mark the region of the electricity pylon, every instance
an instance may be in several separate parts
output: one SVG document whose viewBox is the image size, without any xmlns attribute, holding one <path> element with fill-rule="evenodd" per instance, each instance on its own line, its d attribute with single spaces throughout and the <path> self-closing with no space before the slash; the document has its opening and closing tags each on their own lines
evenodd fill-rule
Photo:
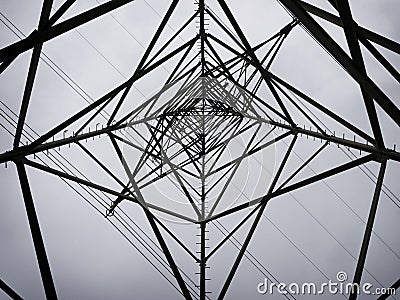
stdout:
<svg viewBox="0 0 400 300">
<path fill-rule="evenodd" d="M 52 0 L 44 0 L 38 27 L 27 37 L 0 50 L 1 74 L 5 71 L 17 57 L 28 50 L 33 50 L 12 147 L 0 155 L 0 163 L 14 162 L 17 169 L 42 280 L 47 298 L 56 299 L 57 295 L 36 214 L 26 171 L 28 166 L 108 194 L 115 197 L 105 215 L 111 218 L 115 210 L 122 201 L 130 202 L 142 208 L 184 297 L 205 299 L 209 298 L 206 284 L 209 259 L 246 223 L 253 222 L 218 295 L 218 299 L 224 298 L 269 201 L 283 195 L 372 161 L 378 163 L 380 168 L 353 282 L 360 285 L 386 167 L 387 161 L 400 161 L 400 153 L 386 147 L 376 109 L 377 105 L 400 127 L 400 110 L 367 74 L 361 50 L 362 44 L 396 81 L 400 82 L 400 74 L 374 45 L 380 46 L 400 55 L 400 44 L 358 25 L 354 20 L 347 0 L 339 1 L 327 0 L 337 13 L 333 14 L 300 0 L 278 0 L 292 16 L 292 21 L 261 43 L 252 46 L 225 0 L 216 1 L 230 24 L 226 25 L 203 0 L 198 0 L 195 11 L 181 28 L 156 51 L 156 46 L 177 6 L 179 1 L 173 0 L 131 77 L 58 125 L 27 144 L 20 143 L 43 44 L 63 34 L 127 4 L 133 0 L 116 0 L 106 2 L 66 20 L 59 20 L 76 1 L 66 0 L 56 12 L 51 14 Z M 271 71 L 271 66 L 279 57 L 279 51 L 292 30 L 300 25 L 323 47 L 360 87 L 372 135 L 360 129 L 350 120 L 346 120 Z M 85 153 L 121 186 L 116 190 L 70 174 L 36 159 L 55 149 L 67 145 L 76 147 Z M 265 153 L 276 165 L 270 174 L 269 182 L 263 181 L 264 193 L 249 200 L 242 197 L 233 203 L 231 189 L 243 175 L 243 164 L 255 157 L 265 157 Z M 361 151 L 361 157 L 328 169 L 316 175 L 296 181 L 297 175 L 326 148 L 333 145 Z M 126 109 L 127 98 L 136 81 L 146 80 L 146 76 L 173 61 L 173 70 L 157 92 L 134 108 Z M 179 244 L 199 266 L 198 292 L 189 289 L 164 238 L 162 230 Z M 81 142 L 100 136 L 109 139 L 111 147 L 107 150 L 115 153 L 115 159 L 125 170 L 125 178 L 118 177 Z M 207 224 L 247 210 L 247 214 L 213 250 L 207 247 Z M 323 144 L 308 159 L 286 178 L 281 177 L 299 138 L 319 139 Z M 200 250 L 195 255 L 165 225 L 166 218 L 199 226 Z M 337 26 L 344 31 L 350 56 L 317 21 L 317 17 Z M 311 108 L 321 116 L 330 120 L 355 137 L 350 139 L 325 130 L 317 120 L 315 114 L 305 107 Z M 197 19 L 198 23 L 196 35 L 170 50 L 180 32 L 193 24 Z M 162 189 L 171 189 L 176 191 L 176 203 L 153 203 L 154 194 L 162 200 Z M 286 153 L 275 153 L 274 145 L 290 138 Z M 225 34 L 225 40 L 206 29 L 210 21 Z M 113 112 L 106 115 L 106 124 L 98 124 L 98 117 L 110 108 Z M 2 289 L 11 296 L 16 293 L 2 281 Z M 298 115 L 308 123 L 299 127 Z M 358 294 L 352 293 L 350 299 L 355 300 Z M 63 138 L 55 138 L 62 132 Z"/>
</svg>

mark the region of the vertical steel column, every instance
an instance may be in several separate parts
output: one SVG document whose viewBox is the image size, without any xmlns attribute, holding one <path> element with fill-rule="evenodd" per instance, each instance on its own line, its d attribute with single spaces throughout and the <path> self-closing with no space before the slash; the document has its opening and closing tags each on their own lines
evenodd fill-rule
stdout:
<svg viewBox="0 0 400 300">
<path fill-rule="evenodd" d="M 204 0 L 199 0 L 199 4 L 200 20 L 200 30 L 199 30 L 201 49 L 200 48 L 201 62 L 201 76 L 204 76 L 206 62 L 205 64 L 205 57 L 204 52 L 205 54 L 204 47 L 205 32 L 204 25 L 204 13 L 205 9 Z"/>
<path fill-rule="evenodd" d="M 47 256 L 44 243 L 42 237 L 39 224 L 36 213 L 32 196 L 27 175 L 24 164 L 20 162 L 16 162 L 17 169 L 21 187 L 24 199 L 25 207 L 28 219 L 35 250 L 45 292 L 47 299 L 57 299 L 56 291 L 51 272 L 50 267 Z"/>
<path fill-rule="evenodd" d="M 205 300 L 206 292 L 206 273 L 205 275 L 206 267 L 206 259 L 205 248 L 206 250 L 205 241 L 205 233 L 206 224 L 205 220 L 206 214 L 206 207 L 205 198 L 206 192 L 205 181 L 206 171 L 205 166 L 206 142 L 205 119 L 205 106 L 206 96 L 205 84 L 209 84 L 208 83 L 205 78 L 201 78 L 202 100 L 202 125 L 202 136 L 201 140 L 202 146 L 202 152 L 201 150 L 202 158 L 201 183 L 201 211 L 202 219 L 200 225 L 200 239 L 201 237 L 200 245 L 201 249 L 200 250 L 200 300 Z M 204 13 L 204 0 L 200 0 L 203 6 L 201 15 L 205 14 Z M 204 50 L 202 47 L 202 61 L 204 58 Z M 204 41 L 202 38 L 201 40 L 204 46 Z"/>
<path fill-rule="evenodd" d="M 206 222 L 202 222 L 200 225 L 201 234 L 201 239 L 200 244 L 201 248 L 200 253 L 200 300 L 205 300 L 206 298 L 206 256 L 205 251 L 206 247 L 205 244 L 206 240 L 205 236 L 206 232 Z"/>
<path fill-rule="evenodd" d="M 387 161 L 386 163 L 386 159 L 381 165 L 378 177 L 372 202 L 368 219 L 361 248 L 354 277 L 353 280 L 353 284 L 360 284 L 361 279 L 365 263 L 367 253 L 372 232 L 374 221 L 376 214 L 380 194 L 386 167 Z M 355 300 L 358 294 L 353 289 L 351 294 L 349 300 Z"/>
</svg>

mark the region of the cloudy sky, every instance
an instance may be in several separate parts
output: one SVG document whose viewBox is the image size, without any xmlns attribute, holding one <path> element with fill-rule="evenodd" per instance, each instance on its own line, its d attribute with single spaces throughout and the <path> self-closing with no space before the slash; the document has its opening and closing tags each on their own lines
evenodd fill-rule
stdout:
<svg viewBox="0 0 400 300">
<path fill-rule="evenodd" d="M 126 227 L 114 217 L 107 219 L 102 215 L 106 209 L 99 204 L 111 200 L 101 193 L 89 192 L 74 184 L 70 186 L 58 177 L 27 167 L 27 171 L 58 296 L 64 299 L 179 299 L 176 282 L 166 268 L 165 260 L 141 209 L 136 205 L 126 202 L 121 203 L 119 220 L 124 220 Z M 353 276 L 379 168 L 378 163 L 373 162 L 272 200 L 267 207 L 227 295 L 227 299 L 285 299 L 282 295 L 259 295 L 256 287 L 269 273 L 280 282 L 289 283 L 313 282 L 319 284 L 335 279 L 339 271 L 346 272 L 350 281 Z M 137 0 L 109 14 L 49 41 L 44 45 L 26 122 L 29 127 L 21 142 L 26 143 L 44 133 L 120 84 L 132 75 L 171 1 Z M 364 131 L 371 134 L 359 85 L 298 25 L 288 36 L 271 67 L 271 71 Z M 44 299 L 44 293 L 32 243 L 15 165 L 9 163 L 0 167 L 1 212 L 0 225 L 0 277 L 25 299 Z M 398 182 L 400 171 L 398 162 L 389 161 L 362 280 L 378 287 L 388 287 L 400 277 L 400 241 L 397 230 L 400 225 L 400 189 Z M 226 1 L 250 43 L 255 45 L 269 38 L 293 19 L 276 1 Z M 0 77 L 0 124 L 0 153 L 12 149 L 13 125 L 20 108 L 31 52 L 20 55 Z M 38 0 L 0 0 L 0 47 L 4 47 L 28 35 L 37 27 L 42 3 Z M 394 0 L 369 1 L 353 0 L 351 4 L 354 18 L 358 24 L 396 41 L 400 40 L 399 2 Z M 207 289 L 212 299 L 217 296 L 249 227 L 247 223 L 209 262 Z M 77 175 L 79 171 L 93 181 L 117 189 L 116 185 L 76 146 L 65 146 L 51 154 Z M 136 107 L 161 88 L 177 60 L 173 60 L 135 83 L 122 110 L 126 112 Z M 244 176 L 229 193 L 243 195 L 242 200 L 262 194 L 269 181 L 268 172 L 273 172 L 273 165 L 252 162 L 243 171 Z M 331 145 L 299 175 L 298 180 L 359 157 L 359 152 Z M 399 106 L 400 85 L 363 47 L 368 74 L 393 102 Z M 155 47 L 154 54 L 196 10 L 195 2 L 181 0 Z M 123 169 L 117 164 L 108 139 L 97 138 L 84 144 L 108 165 L 114 174 L 126 181 Z M 282 177 L 287 176 L 323 144 L 300 136 Z M 198 266 L 172 239 L 165 237 L 176 261 L 183 270 L 189 285 L 195 290 Z M 209 225 L 210 250 L 250 211 L 246 210 Z M 166 221 L 167 226 L 193 251 L 198 250 L 198 226 Z M 398 126 L 378 107 L 378 114 L 387 148 L 400 147 L 400 138 Z M 78 0 L 62 18 L 67 19 L 104 2 L 104 0 Z M 165 52 L 191 39 L 198 31 L 195 18 Z M 269 162 L 281 159 L 291 141 L 287 138 L 273 148 L 274 153 L 258 158 Z M 348 53 L 343 32 L 333 25 L 317 20 Z M 354 138 L 349 132 L 322 114 L 313 111 L 329 130 Z M 376 46 L 395 68 L 400 69 L 400 59 L 397 54 Z M 229 22 L 216 1 L 205 1 L 225 25 Z M 211 20 L 207 31 L 234 45 Z M 309 126 L 308 122 L 289 104 L 299 126 Z M 327 1 L 308 1 L 331 12 L 336 13 Z M 324 294 L 323 299 L 339 299 L 345 296 Z M 91 129 L 106 122 L 100 116 Z M 54 0 L 53 13 L 63 2 Z M 232 56 L 217 48 L 225 60 Z M 71 127 L 63 134 L 70 135 L 77 127 Z M 295 295 L 295 299 L 309 299 L 310 296 Z M 190 56 L 197 56 L 197 50 L 195 46 Z M 360 299 L 376 299 L 364 294 Z M 272 101 L 270 96 L 265 92 L 265 99 Z M 8 299 L 0 291 L 0 299 Z M 161 190 L 161 195 L 167 197 L 167 192 Z M 60 132 L 55 139 L 64 137 Z"/>
</svg>

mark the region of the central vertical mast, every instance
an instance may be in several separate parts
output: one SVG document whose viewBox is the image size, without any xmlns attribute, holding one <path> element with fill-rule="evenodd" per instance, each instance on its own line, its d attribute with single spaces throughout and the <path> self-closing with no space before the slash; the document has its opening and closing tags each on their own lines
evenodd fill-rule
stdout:
<svg viewBox="0 0 400 300">
<path fill-rule="evenodd" d="M 205 70 L 205 53 L 204 48 L 205 32 L 204 19 L 205 7 L 204 0 L 199 0 L 199 4 L 200 22 L 200 27 L 199 31 L 200 39 L 200 46 L 201 66 L 201 76 L 204 76 Z"/>
<path fill-rule="evenodd" d="M 201 97 L 202 104 L 201 121 L 201 137 L 200 139 L 202 148 L 201 155 L 201 211 L 202 219 L 200 225 L 200 296 L 200 300 L 206 300 L 206 227 L 205 219 L 206 213 L 206 191 L 205 187 L 206 181 L 206 170 L 205 165 L 206 161 L 205 157 L 206 151 L 206 142 L 205 117 L 206 91 L 206 85 L 207 83 L 204 77 L 205 75 L 205 37 L 205 5 L 204 0 L 199 0 L 198 6 L 200 17 L 200 26 L 199 30 L 200 42 L 200 51 L 201 73 L 201 88 L 202 92 Z"/>
<path fill-rule="evenodd" d="M 202 93 L 201 98 L 202 98 L 201 127 L 201 139 L 202 147 L 201 156 L 202 154 L 201 161 L 201 211 L 202 219 L 200 225 L 200 233 L 201 239 L 200 244 L 201 248 L 200 253 L 200 298 L 201 300 L 205 299 L 206 291 L 205 283 L 206 281 L 205 275 L 206 265 L 205 257 L 206 257 L 205 251 L 206 247 L 205 243 L 206 241 L 205 235 L 206 231 L 206 224 L 205 220 L 206 212 L 206 193 L 205 189 L 206 179 L 206 166 L 205 168 L 206 160 L 205 158 L 206 154 L 206 133 L 205 124 L 206 120 L 205 111 L 205 107 L 207 94 L 205 85 L 207 84 L 206 80 L 203 76 L 201 79 L 201 87 Z"/>
</svg>

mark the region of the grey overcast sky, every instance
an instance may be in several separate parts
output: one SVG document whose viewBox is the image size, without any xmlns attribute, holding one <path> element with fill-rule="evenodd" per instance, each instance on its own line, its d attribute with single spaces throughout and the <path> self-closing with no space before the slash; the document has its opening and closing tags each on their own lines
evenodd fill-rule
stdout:
<svg viewBox="0 0 400 300">
<path fill-rule="evenodd" d="M 105 209 L 96 204 L 98 199 L 109 201 L 100 193 L 92 196 L 73 183 L 74 188 L 86 197 L 88 202 L 58 177 L 26 167 L 57 292 L 60 299 L 180 299 L 173 276 L 165 268 L 165 261 L 142 211 L 132 203 L 122 203 L 121 207 L 133 233 L 123 229 L 132 243 L 128 242 L 93 205 L 104 213 Z M 280 282 L 293 283 L 313 282 L 317 284 L 336 279 L 336 274 L 343 270 L 352 280 L 372 197 L 379 165 L 373 162 L 275 199 L 267 207 L 227 295 L 227 299 L 286 299 L 281 295 L 259 295 L 256 287 L 269 272 Z M 137 0 L 115 11 L 45 43 L 38 70 L 26 122 L 38 134 L 44 133 L 106 93 L 132 75 L 171 1 Z M 371 133 L 359 87 L 341 67 L 300 26 L 296 26 L 284 42 L 270 70 L 274 73 L 366 132 Z M 0 277 L 26 299 L 44 299 L 44 293 L 27 220 L 15 165 L 0 166 Z M 400 277 L 400 209 L 399 162 L 389 161 L 362 280 L 376 287 L 388 287 Z M 291 21 L 291 17 L 276 0 L 228 0 L 228 5 L 251 44 L 255 45 L 267 39 Z M 358 24 L 396 41 L 400 41 L 400 2 L 396 0 L 349 0 L 353 15 Z M 0 49 L 37 29 L 42 0 L 0 0 Z M 27 51 L 19 56 L 0 77 L 0 123 L 14 133 L 11 119 L 15 120 L 20 108 L 31 52 Z M 212 300 L 217 296 L 238 251 L 236 241 L 229 242 L 210 260 L 207 286 Z M 118 188 L 110 179 L 96 169 L 95 164 L 77 148 L 65 146 L 53 154 L 71 169 L 75 167 L 94 182 Z M 172 62 L 136 82 L 128 97 L 126 110 L 132 109 L 159 90 L 174 66 Z M 261 196 L 268 181 L 267 171 L 259 163 L 248 164 L 237 184 L 240 188 L 229 192 L 239 198 Z M 363 53 L 368 74 L 396 105 L 400 106 L 400 85 L 363 47 Z M 346 149 L 331 145 L 300 174 L 299 180 L 348 161 L 348 155 L 355 157 Z M 159 49 L 193 13 L 196 8 L 195 1 L 181 0 L 155 48 Z M 289 176 L 322 143 L 301 137 L 283 175 Z M 378 114 L 387 148 L 400 147 L 399 127 L 378 107 Z M 178 264 L 191 280 L 197 281 L 197 265 L 168 237 L 167 242 Z M 165 222 L 192 251 L 197 251 L 197 227 L 193 225 Z M 87 140 L 88 148 L 104 161 L 115 163 L 115 154 L 110 151 L 110 143 L 104 139 Z M 62 18 L 66 19 L 105 2 L 105 0 L 78 0 Z M 273 172 L 271 161 L 281 159 L 291 140 L 286 140 L 274 148 L 274 155 L 261 157 Z M 348 53 L 343 32 L 333 25 L 317 20 Z M 197 28 L 194 20 L 168 49 L 181 45 L 196 34 Z M 0 153 L 12 149 L 13 137 L 4 128 L 0 128 Z M 339 135 L 350 133 L 327 117 L 314 111 L 324 125 Z M 209 246 L 215 246 L 223 237 L 220 225 L 209 225 Z M 246 214 L 238 213 L 233 216 L 221 219 L 221 223 L 229 232 Z M 383 55 L 399 70 L 400 56 L 377 45 Z M 216 0 L 205 2 L 225 24 L 229 22 Z M 228 42 L 223 32 L 211 21 L 207 31 Z M 312 0 L 308 2 L 334 13 L 328 1 Z M 245 225 L 235 236 L 241 243 L 250 225 Z M 344 295 L 324 294 L 316 297 L 326 299 L 343 299 Z M 110 165 L 111 170 L 118 176 L 124 176 L 120 166 Z M 309 122 L 297 114 L 299 125 L 309 126 Z M 62 0 L 54 0 L 53 12 L 62 5 Z M 174 194 L 162 189 L 161 196 L 174 198 Z M 361 295 L 359 299 L 375 299 L 376 296 Z M 294 299 L 311 299 L 306 295 L 296 295 Z M 221 55 L 225 60 L 231 56 L 221 50 Z M 0 291 L 0 300 L 9 298 Z M 71 127 L 65 134 L 70 135 L 75 128 Z"/>
</svg>

